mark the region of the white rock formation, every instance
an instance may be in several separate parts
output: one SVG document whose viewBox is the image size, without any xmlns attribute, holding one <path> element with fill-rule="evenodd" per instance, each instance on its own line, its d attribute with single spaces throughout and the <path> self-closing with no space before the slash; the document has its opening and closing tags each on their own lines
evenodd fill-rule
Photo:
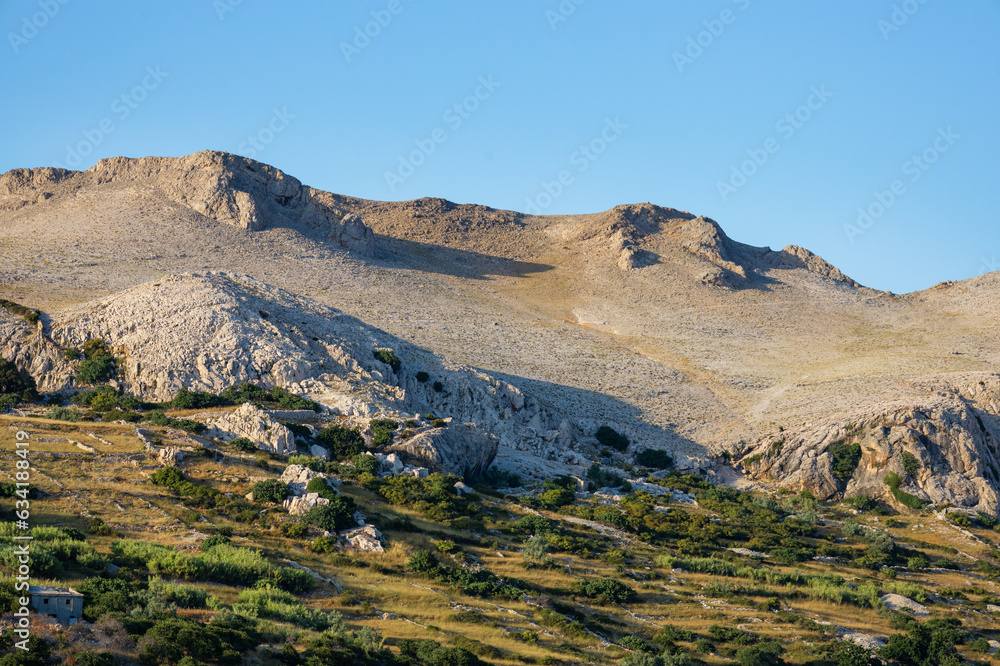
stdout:
<svg viewBox="0 0 1000 666">
<path fill-rule="evenodd" d="M 329 480 L 326 474 L 314 471 L 301 465 L 294 464 L 286 467 L 279 479 L 280 482 L 288 484 L 294 495 L 301 495 L 305 494 L 308 483 L 314 478 L 326 478 L 329 486 Z"/>
<path fill-rule="evenodd" d="M 210 422 L 210 429 L 205 433 L 210 436 L 219 437 L 227 441 L 242 437 L 249 439 L 260 449 L 283 455 L 295 453 L 294 435 L 288 428 L 280 424 L 265 410 L 259 408 L 248 402 L 240 406 L 233 412 Z"/>
<path fill-rule="evenodd" d="M 330 500 L 322 497 L 317 493 L 308 493 L 304 495 L 296 495 L 284 500 L 283 505 L 290 515 L 301 515 L 306 513 L 313 508 L 317 506 L 330 505 Z"/>
</svg>

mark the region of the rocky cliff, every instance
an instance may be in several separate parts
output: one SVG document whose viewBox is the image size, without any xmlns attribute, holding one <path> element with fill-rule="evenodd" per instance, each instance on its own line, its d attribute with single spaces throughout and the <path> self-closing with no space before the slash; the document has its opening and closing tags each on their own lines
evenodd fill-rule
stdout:
<svg viewBox="0 0 1000 666">
<path fill-rule="evenodd" d="M 217 151 L 205 151 L 178 158 L 147 157 L 136 159 L 118 157 L 103 159 L 85 173 L 57 169 L 16 169 L 0 175 L 0 210 L 14 211 L 50 199 L 58 189 L 63 192 L 104 185 L 136 185 L 147 191 L 153 190 L 173 201 L 213 220 L 253 231 L 288 226 L 303 230 L 362 256 L 371 257 L 375 252 L 373 232 L 356 216 L 333 207 L 316 191 L 278 169 L 244 157 Z"/>
<path fill-rule="evenodd" d="M 863 494 L 901 506 L 898 495 L 886 482 L 886 476 L 893 472 L 902 480 L 898 489 L 925 502 L 974 509 L 996 515 L 1000 509 L 997 489 L 1000 483 L 1000 374 L 980 374 L 953 377 L 949 383 L 940 378 L 915 384 L 929 395 L 922 400 L 873 405 L 867 409 L 834 415 L 761 438 L 741 459 L 741 466 L 753 477 L 776 482 L 782 487 L 795 491 L 808 490 L 822 500 Z"/>
<path fill-rule="evenodd" d="M 5 357 L 16 359 L 47 391 L 72 390 L 77 361 L 65 360 L 63 349 L 81 349 L 86 341 L 100 337 L 117 358 L 119 371 L 112 383 L 129 393 L 150 400 L 169 400 L 181 387 L 216 392 L 242 382 L 285 387 L 307 395 L 360 425 L 376 414 L 404 418 L 431 413 L 451 421 L 450 427 L 432 429 L 395 448 L 433 469 L 472 476 L 488 469 L 501 445 L 516 450 L 529 445 L 543 446 L 559 432 L 562 455 L 572 455 L 573 427 L 511 384 L 470 367 L 456 365 L 341 312 L 242 275 L 225 273 L 172 276 L 51 315 L 48 334 L 10 316 L 0 321 L 0 349 Z M 239 411 L 216 425 L 236 437 L 242 434 Z M 291 440 L 286 432 L 283 440 L 276 439 L 269 448 L 286 453 Z"/>
</svg>

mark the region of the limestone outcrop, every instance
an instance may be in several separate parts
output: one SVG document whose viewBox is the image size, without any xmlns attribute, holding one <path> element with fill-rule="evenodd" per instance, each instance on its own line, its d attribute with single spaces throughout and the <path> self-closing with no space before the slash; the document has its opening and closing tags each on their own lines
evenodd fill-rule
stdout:
<svg viewBox="0 0 1000 666">
<path fill-rule="evenodd" d="M 1000 375 L 983 374 L 961 378 L 964 383 L 950 384 L 937 379 L 925 386 L 932 394 L 918 404 L 896 403 L 884 404 L 807 423 L 764 438 L 742 457 L 741 466 L 753 477 L 776 481 L 780 486 L 795 491 L 808 490 L 821 499 L 860 495 L 881 498 L 890 503 L 898 501 L 884 479 L 892 472 L 901 478 L 900 490 L 931 503 L 973 509 L 997 515 L 1000 505 L 997 489 L 1000 479 Z M 861 453 L 854 471 L 843 461 L 838 474 L 837 459 L 849 456 L 849 448 L 856 445 Z"/>
<path fill-rule="evenodd" d="M 402 442 L 394 444 L 391 449 L 403 458 L 418 461 L 433 471 L 457 475 L 467 478 L 473 478 L 486 470 L 496 455 L 499 443 L 497 439 L 471 424 L 452 424 L 447 427 L 428 430 Z"/>
<path fill-rule="evenodd" d="M 289 429 L 275 420 L 267 411 L 246 402 L 233 412 L 210 422 L 210 429 L 205 433 L 209 436 L 215 436 L 227 441 L 242 437 L 251 440 L 259 449 L 282 455 L 289 455 L 295 452 L 294 436 Z"/>
<path fill-rule="evenodd" d="M 317 493 L 308 493 L 304 495 L 296 495 L 284 500 L 283 505 L 290 515 L 302 515 L 308 512 L 316 506 L 330 505 L 330 500 L 322 497 Z"/>
</svg>

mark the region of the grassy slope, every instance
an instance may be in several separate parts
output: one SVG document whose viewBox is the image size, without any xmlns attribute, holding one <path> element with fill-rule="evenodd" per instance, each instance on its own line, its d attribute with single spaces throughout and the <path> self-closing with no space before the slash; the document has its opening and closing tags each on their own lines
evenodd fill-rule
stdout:
<svg viewBox="0 0 1000 666">
<path fill-rule="evenodd" d="M 380 630 L 390 645 L 403 638 L 432 638 L 448 645 L 470 639 L 497 651 L 478 648 L 492 663 L 616 663 L 626 652 L 612 644 L 631 634 L 649 640 L 667 623 L 705 636 L 709 625 L 738 626 L 784 643 L 787 661 L 801 664 L 816 658 L 816 648 L 836 638 L 832 629 L 794 620 L 802 617 L 882 637 L 896 632 L 886 611 L 797 597 L 781 586 L 674 571 L 656 561 L 671 548 L 653 547 L 632 538 L 620 548 L 625 561 L 610 553 L 598 558 L 552 552 L 553 567 L 526 569 L 518 553 L 521 540 L 505 529 L 511 520 L 530 511 L 501 497 L 483 495 L 489 532 L 478 534 L 427 520 L 410 508 L 387 505 L 368 490 L 347 484 L 343 488 L 378 525 L 381 517 L 409 517 L 419 531 L 384 530 L 390 545 L 385 553 L 348 553 L 350 558 L 312 552 L 307 546 L 314 536 L 285 539 L 278 529 L 262 530 L 188 508 L 169 490 L 152 485 L 148 478 L 157 467 L 152 460 L 124 461 L 114 454 L 137 454 L 143 451 L 130 426 L 94 423 L 64 423 L 35 419 L 0 417 L 0 470 L 12 474 L 14 425 L 31 432 L 34 477 L 46 495 L 32 503 L 32 522 L 88 530 L 83 510 L 113 526 L 119 536 L 88 536 L 88 541 L 107 554 L 113 540 L 122 537 L 192 548 L 192 533 L 232 528 L 235 543 L 257 547 L 276 560 L 285 557 L 309 567 L 344 586 L 342 594 L 325 584 L 300 599 L 311 608 L 341 611 L 352 627 L 367 625 Z M 957 617 L 978 636 L 1000 638 L 984 602 L 1000 595 L 996 582 L 974 571 L 976 562 L 994 554 L 1000 536 L 993 531 L 973 530 L 978 542 L 930 515 L 906 515 L 889 532 L 897 543 L 926 554 L 931 561 L 945 556 L 958 562 L 965 571 L 899 570 L 895 581 L 843 562 L 806 561 L 793 567 L 772 564 L 775 570 L 838 574 L 858 585 L 871 582 L 882 587 L 904 582 L 917 584 L 932 595 L 963 593 L 967 598 L 961 605 L 933 596 L 928 604 L 932 617 Z M 593 633 L 582 633 L 544 624 L 540 609 L 526 602 L 471 598 L 426 577 L 403 572 L 410 556 L 421 547 L 435 551 L 441 562 L 456 567 L 456 557 L 474 561 L 501 577 L 518 578 L 557 601 L 570 605 Z M 276 461 L 265 471 L 253 456 L 229 452 L 234 457 L 225 463 L 198 457 L 187 460 L 183 472 L 191 479 L 223 492 L 244 493 L 255 480 L 277 477 L 282 467 Z M 572 595 L 569 590 L 580 580 L 610 576 L 624 581 L 639 594 L 628 604 L 601 604 Z M 840 532 L 835 522 L 850 517 L 842 507 L 823 507 L 820 514 L 829 521 L 819 529 L 820 540 Z M 600 545 L 599 535 L 582 525 L 564 523 L 565 533 Z M 198 582 L 229 605 L 236 600 L 238 589 Z M 437 552 L 436 542 L 451 538 L 460 548 L 453 556 Z M 455 613 L 472 608 L 484 617 L 481 623 L 462 622 Z M 763 609 L 761 603 L 774 596 L 792 616 Z M 705 663 L 729 663 L 731 659 L 715 654 L 698 654 Z M 44 440 L 77 440 L 97 449 L 91 454 L 68 442 Z M 670 502 L 671 507 L 702 514 L 711 512 Z M 111 448 L 88 436 L 88 431 L 114 443 Z M 518 637 L 526 630 L 538 635 L 528 643 Z M 858 516 L 860 522 L 878 525 L 878 517 Z M 183 612 L 204 619 L 213 611 Z M 680 642 L 682 646 L 695 656 L 693 642 Z M 732 653 L 734 646 L 718 645 L 718 651 Z M 395 613 L 396 619 L 381 619 L 379 613 Z M 310 633 L 287 625 L 289 632 Z M 546 512 L 546 516 L 559 521 L 560 515 Z M 64 584 L 79 583 L 70 575 Z M 167 444 L 171 434 L 159 432 Z M 862 545 L 842 544 L 860 551 Z"/>
</svg>

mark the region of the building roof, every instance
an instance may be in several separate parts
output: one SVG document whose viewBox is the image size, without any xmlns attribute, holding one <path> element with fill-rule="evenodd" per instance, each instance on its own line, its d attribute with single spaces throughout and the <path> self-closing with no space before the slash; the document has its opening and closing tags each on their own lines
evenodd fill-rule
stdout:
<svg viewBox="0 0 1000 666">
<path fill-rule="evenodd" d="M 30 586 L 29 591 L 31 595 L 54 596 L 82 597 L 85 596 L 71 588 L 63 588 L 47 586 Z"/>
</svg>

